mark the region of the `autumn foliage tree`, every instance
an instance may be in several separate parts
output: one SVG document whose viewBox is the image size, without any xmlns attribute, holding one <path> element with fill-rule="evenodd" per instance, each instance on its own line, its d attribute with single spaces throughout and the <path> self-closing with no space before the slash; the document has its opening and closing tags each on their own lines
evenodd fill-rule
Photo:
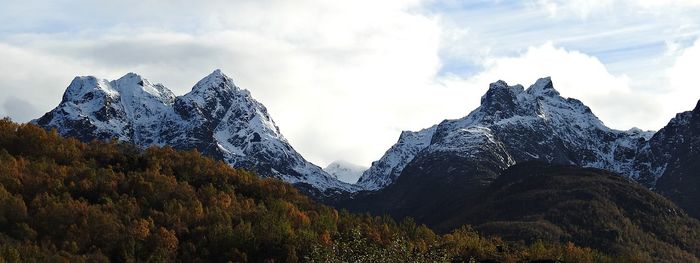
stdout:
<svg viewBox="0 0 700 263">
<path fill-rule="evenodd" d="M 195 151 L 177 151 L 171 148 L 154 148 L 142 149 L 115 141 L 83 143 L 73 139 L 60 137 L 55 131 L 46 131 L 31 124 L 17 124 L 5 118 L 0 123 L 0 262 L 132 262 L 141 261 L 164 262 L 287 262 L 310 261 L 315 262 L 374 261 L 379 258 L 389 262 L 416 261 L 448 261 L 461 258 L 494 259 L 513 262 L 542 255 L 557 257 L 576 255 L 572 262 L 592 262 L 606 256 L 571 245 L 547 245 L 535 250 L 482 237 L 470 229 L 463 229 L 449 235 L 439 236 L 426 227 L 408 219 L 398 223 L 388 218 L 352 214 L 315 203 L 299 193 L 292 185 L 274 179 L 262 179 L 247 171 L 231 168 L 223 162 L 204 157 Z M 497 250 L 498 246 L 508 247 L 508 250 Z"/>
</svg>

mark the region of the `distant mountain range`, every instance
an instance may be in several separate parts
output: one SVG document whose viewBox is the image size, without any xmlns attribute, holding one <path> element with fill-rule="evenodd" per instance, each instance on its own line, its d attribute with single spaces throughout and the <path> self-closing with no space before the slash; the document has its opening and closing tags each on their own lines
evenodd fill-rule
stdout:
<svg viewBox="0 0 700 263">
<path fill-rule="evenodd" d="M 368 168 L 363 166 L 358 165 L 345 161 L 339 160 L 331 163 L 323 170 L 331 175 L 344 182 L 353 184 L 357 183 L 357 182 L 362 175 Z"/>
<path fill-rule="evenodd" d="M 550 78 L 542 78 L 527 89 L 520 85 L 510 86 L 503 81 L 493 82 L 481 100 L 481 105 L 464 118 L 448 120 L 416 132 L 405 131 L 383 157 L 367 169 L 342 163 L 333 163 L 324 170 L 306 160 L 290 146 L 262 104 L 253 99 L 249 92 L 236 86 L 230 78 L 217 69 L 196 84 L 188 94 L 176 96 L 161 84 L 153 84 L 137 74 L 130 73 L 117 80 L 111 81 L 90 77 L 76 77 L 67 89 L 60 104 L 56 108 L 32 122 L 48 129 L 56 129 L 61 135 L 75 137 L 84 141 L 117 139 L 144 147 L 168 145 L 178 149 L 194 149 L 234 166 L 252 170 L 265 177 L 278 178 L 291 183 L 314 198 L 330 203 L 375 212 L 428 220 L 432 207 L 470 197 L 492 184 L 508 166 L 533 161 L 604 169 L 621 174 L 672 199 L 692 215 L 700 216 L 700 196 L 699 155 L 700 109 L 679 114 L 664 128 L 657 133 L 635 129 L 621 131 L 608 128 L 580 100 L 559 96 Z M 356 184 L 347 184 L 359 177 Z"/>
<path fill-rule="evenodd" d="M 700 252 L 700 222 L 692 217 L 700 218 L 700 104 L 692 111 L 680 113 L 658 132 L 633 129 L 622 131 L 608 128 L 579 100 L 563 97 L 556 91 L 550 78 L 542 78 L 528 88 L 499 81 L 491 83 L 479 107 L 463 118 L 448 120 L 415 132 L 405 131 L 400 134 L 398 142 L 368 168 L 341 161 L 333 162 L 323 169 L 305 160 L 285 139 L 263 105 L 254 99 L 249 92 L 236 86 L 228 76 L 217 70 L 201 80 L 186 95 L 176 96 L 161 84 L 154 84 L 133 72 L 113 81 L 91 77 L 76 77 L 65 91 L 62 101 L 57 107 L 32 123 L 84 141 L 115 139 L 142 147 L 169 146 L 184 150 L 193 149 L 237 167 L 253 171 L 263 177 L 277 178 L 293 184 L 300 190 L 315 199 L 350 211 L 392 216 L 398 219 L 408 216 L 441 232 L 447 232 L 469 223 L 480 232 L 500 236 L 508 240 L 572 242 L 615 254 L 634 255 L 640 251 L 638 261 L 696 262 Z"/>
</svg>

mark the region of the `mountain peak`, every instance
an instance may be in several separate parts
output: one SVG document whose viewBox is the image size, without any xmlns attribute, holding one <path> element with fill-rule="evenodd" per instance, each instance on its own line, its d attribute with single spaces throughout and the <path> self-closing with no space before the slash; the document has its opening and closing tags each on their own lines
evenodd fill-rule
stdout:
<svg viewBox="0 0 700 263">
<path fill-rule="evenodd" d="M 119 92 L 121 93 L 125 90 L 136 89 L 143 89 L 146 87 L 152 86 L 151 83 L 140 75 L 132 72 L 129 72 L 123 76 L 118 79 L 111 82 L 112 86 Z"/>
<path fill-rule="evenodd" d="M 231 78 L 225 74 L 222 70 L 218 69 L 215 69 L 214 71 L 202 79 L 213 80 L 223 80 L 223 81 L 227 80 L 231 80 Z"/>
<path fill-rule="evenodd" d="M 95 76 L 76 76 L 71 82 L 64 93 L 62 100 L 65 101 L 70 101 L 80 103 L 92 100 L 96 96 L 115 96 L 119 93 L 112 89 L 106 80 L 96 78 Z M 103 94 L 105 95 L 94 94 L 99 93 Z"/>
<path fill-rule="evenodd" d="M 214 70 L 210 75 L 214 74 L 225 75 L 222 71 L 222 70 L 217 68 L 217 69 Z"/>
<path fill-rule="evenodd" d="M 503 80 L 499 80 L 495 82 L 490 84 L 489 87 L 489 89 L 506 88 L 508 87 L 508 83 Z"/>
<path fill-rule="evenodd" d="M 221 71 L 220 69 L 217 69 L 202 79 L 193 87 L 192 91 L 205 90 L 214 90 L 219 92 L 224 91 L 236 91 L 240 89 L 234 84 L 232 79 Z"/>
<path fill-rule="evenodd" d="M 551 79 L 551 77 L 545 77 L 537 80 L 533 85 L 528 88 L 527 92 L 532 95 L 539 96 L 558 96 L 561 94 L 556 90 L 554 88 L 553 83 Z"/>
<path fill-rule="evenodd" d="M 150 82 L 139 74 L 131 72 L 129 72 L 123 76 L 113 82 L 122 84 L 124 86 L 134 87 L 135 86 L 142 86 L 140 87 L 150 86 Z M 129 85 L 124 85 L 124 84 L 128 84 Z"/>
<path fill-rule="evenodd" d="M 134 107 L 144 103 L 143 100 L 147 97 L 154 98 L 162 103 L 169 104 L 173 102 L 175 96 L 171 91 L 161 84 L 153 84 L 147 79 L 136 73 L 130 72 L 116 80 L 109 82 L 109 84 L 114 90 L 118 92 L 122 99 L 123 103 L 132 103 Z"/>
<path fill-rule="evenodd" d="M 523 87 L 521 85 L 509 86 L 503 79 L 490 84 L 488 90 L 485 95 L 482 96 L 481 101 L 481 105 L 487 115 L 494 114 L 499 115 L 503 114 L 508 115 L 512 114 L 515 110 L 517 106 L 517 96 L 523 91 Z"/>
<path fill-rule="evenodd" d="M 120 78 L 118 79 L 120 80 L 125 79 L 123 80 L 130 79 L 135 79 L 139 80 L 144 78 L 139 74 L 133 72 L 129 72 Z"/>
</svg>

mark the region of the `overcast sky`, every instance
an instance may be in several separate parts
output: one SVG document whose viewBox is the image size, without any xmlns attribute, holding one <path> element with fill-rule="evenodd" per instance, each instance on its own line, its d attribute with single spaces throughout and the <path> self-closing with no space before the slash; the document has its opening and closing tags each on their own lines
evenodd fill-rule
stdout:
<svg viewBox="0 0 700 263">
<path fill-rule="evenodd" d="M 551 76 L 562 96 L 582 99 L 608 126 L 624 130 L 634 127 L 656 130 L 662 127 L 678 112 L 691 110 L 700 98 L 700 13 L 700 1 L 606 0 L 483 1 L 303 0 L 186 1 L 126 0 L 122 1 L 64 0 L 45 1 L 25 0 L 0 0 L 0 114 L 23 122 L 39 117 L 57 105 L 65 88 L 75 75 L 92 75 L 113 80 L 129 72 L 137 72 L 155 83 L 162 83 L 178 96 L 188 92 L 194 83 L 218 67 L 266 106 L 282 132 L 294 147 L 308 159 L 322 167 L 337 158 L 368 166 L 397 140 L 401 130 L 417 130 L 438 123 L 444 119 L 462 117 L 478 106 L 479 99 L 491 82 L 501 79 L 513 84 L 531 85 L 538 77 Z"/>
</svg>

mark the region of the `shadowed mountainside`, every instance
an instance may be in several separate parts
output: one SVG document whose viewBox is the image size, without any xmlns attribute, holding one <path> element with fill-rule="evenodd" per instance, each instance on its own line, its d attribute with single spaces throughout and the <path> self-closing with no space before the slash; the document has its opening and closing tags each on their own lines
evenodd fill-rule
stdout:
<svg viewBox="0 0 700 263">
<path fill-rule="evenodd" d="M 561 242 L 571 241 L 615 254 L 643 253 L 639 256 L 649 261 L 694 262 L 700 254 L 700 223 L 670 201 L 627 178 L 599 169 L 529 162 L 511 166 L 488 184 L 475 183 L 480 179 L 468 176 L 477 172 L 481 174 L 490 167 L 481 164 L 464 164 L 460 172 L 466 173 L 459 177 L 471 182 L 425 180 L 436 184 L 399 182 L 419 177 L 423 178 L 432 175 L 423 173 L 402 175 L 397 183 L 369 197 L 361 197 L 339 205 L 354 211 L 369 211 L 375 214 L 388 213 L 398 218 L 416 213 L 422 215 L 417 220 L 441 231 L 448 231 L 464 224 L 470 224 L 485 234 L 500 236 L 507 240 L 513 240 Z M 404 206 L 407 210 L 392 209 L 392 205 L 405 195 L 411 196 L 415 190 L 422 193 L 416 207 Z M 454 191 L 464 182 L 476 187 L 466 191 Z M 453 202 L 441 203 L 449 195 Z M 430 206 L 430 210 L 410 210 Z M 406 189 L 400 187 L 405 185 L 411 186 Z M 417 201 L 411 198 L 408 202 Z"/>
</svg>

